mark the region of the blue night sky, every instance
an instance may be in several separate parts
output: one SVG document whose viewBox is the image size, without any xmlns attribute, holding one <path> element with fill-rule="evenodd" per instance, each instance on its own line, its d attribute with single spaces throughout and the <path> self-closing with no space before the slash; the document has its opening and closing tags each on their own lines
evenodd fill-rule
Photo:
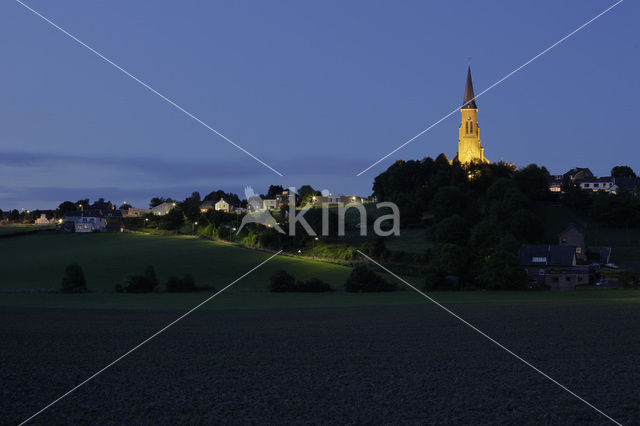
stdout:
<svg viewBox="0 0 640 426">
<path fill-rule="evenodd" d="M 269 184 L 299 187 L 304 184 L 338 193 L 370 195 L 373 178 L 396 160 L 456 153 L 459 112 L 361 177 L 355 174 L 461 104 L 469 56 L 476 94 L 615 2 L 601 0 L 516 2 L 336 1 L 311 2 L 291 1 L 58 1 L 30 0 L 28 4 L 283 173 L 279 177 L 85 49 L 13 0 L 0 3 L 0 208 L 53 208 L 62 200 L 100 197 L 144 207 L 152 196 L 183 198 L 197 189 L 203 195 L 218 188 L 241 194 L 245 184 L 264 194 Z M 640 5 L 628 0 L 477 100 L 482 141 L 490 161 L 505 160 L 521 166 L 531 163 L 543 164 L 554 174 L 576 166 L 589 167 L 598 175 L 606 175 L 615 164 L 628 164 L 640 173 L 639 105 L 640 33 L 637 29 Z"/>
</svg>

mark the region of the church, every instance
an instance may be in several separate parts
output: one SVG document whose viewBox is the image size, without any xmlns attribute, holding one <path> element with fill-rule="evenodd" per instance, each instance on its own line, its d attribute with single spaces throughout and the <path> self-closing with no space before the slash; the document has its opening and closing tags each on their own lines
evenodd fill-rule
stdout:
<svg viewBox="0 0 640 426">
<path fill-rule="evenodd" d="M 490 163 L 484 155 L 484 149 L 480 141 L 477 117 L 478 109 L 476 104 L 470 69 L 470 66 L 468 69 L 463 101 L 461 109 L 461 123 L 459 129 L 458 152 L 452 161 L 458 161 L 463 164 L 474 162 Z"/>
</svg>

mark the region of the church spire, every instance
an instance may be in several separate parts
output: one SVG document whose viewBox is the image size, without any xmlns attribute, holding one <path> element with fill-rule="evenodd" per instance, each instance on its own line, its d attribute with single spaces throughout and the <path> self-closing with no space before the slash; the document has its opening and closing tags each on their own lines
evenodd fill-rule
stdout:
<svg viewBox="0 0 640 426">
<path fill-rule="evenodd" d="M 473 87 L 471 74 L 469 65 L 466 81 L 464 96 L 462 107 L 462 109 L 477 109 Z"/>
</svg>

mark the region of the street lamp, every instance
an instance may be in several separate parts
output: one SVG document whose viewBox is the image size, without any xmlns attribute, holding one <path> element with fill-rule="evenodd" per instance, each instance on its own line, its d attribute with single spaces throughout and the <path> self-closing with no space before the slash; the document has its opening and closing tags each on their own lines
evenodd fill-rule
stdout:
<svg viewBox="0 0 640 426">
<path fill-rule="evenodd" d="M 193 223 L 192 228 L 192 232 L 195 233 L 195 228 L 197 227 L 198 223 L 197 221 Z"/>
<path fill-rule="evenodd" d="M 231 228 L 230 229 L 229 240 L 231 243 L 232 239 L 232 232 L 237 230 L 236 229 L 235 227 Z"/>
<path fill-rule="evenodd" d="M 313 258 L 315 261 L 315 243 L 318 239 L 318 237 L 314 237 L 313 241 L 312 239 L 313 249 Z"/>
<path fill-rule="evenodd" d="M 298 251 L 299 256 L 300 254 L 301 256 L 301 252 L 302 253 L 300 249 Z"/>
<path fill-rule="evenodd" d="M 148 218 L 145 218 L 144 223 L 144 229 L 146 229 L 147 223 L 149 220 Z"/>
</svg>

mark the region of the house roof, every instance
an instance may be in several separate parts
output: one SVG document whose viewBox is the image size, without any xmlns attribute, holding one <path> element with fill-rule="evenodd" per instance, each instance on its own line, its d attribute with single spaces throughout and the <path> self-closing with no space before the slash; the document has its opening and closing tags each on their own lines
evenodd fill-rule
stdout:
<svg viewBox="0 0 640 426">
<path fill-rule="evenodd" d="M 466 81 L 462 109 L 477 109 L 477 106 L 475 102 L 475 97 L 473 87 L 471 74 L 469 65 Z"/>
<path fill-rule="evenodd" d="M 579 179 L 590 178 L 594 177 L 593 173 L 591 172 L 589 168 L 573 168 L 564 174 L 563 176 L 568 179 Z"/>
<path fill-rule="evenodd" d="M 525 244 L 521 246 L 520 253 L 520 265 L 535 265 L 558 266 L 572 266 L 574 263 L 576 246 L 570 245 L 527 245 Z M 534 258 L 543 259 L 545 261 L 534 261 Z"/>
<path fill-rule="evenodd" d="M 587 177 L 583 178 L 575 179 L 575 182 L 580 183 L 603 183 L 614 182 L 614 177 L 613 179 L 610 175 L 605 177 Z"/>
<path fill-rule="evenodd" d="M 559 236 L 563 235 L 569 231 L 573 229 L 575 229 L 581 233 L 584 234 L 585 232 L 583 228 L 575 223 L 569 223 L 567 227 L 561 232 L 558 234 Z"/>
</svg>

